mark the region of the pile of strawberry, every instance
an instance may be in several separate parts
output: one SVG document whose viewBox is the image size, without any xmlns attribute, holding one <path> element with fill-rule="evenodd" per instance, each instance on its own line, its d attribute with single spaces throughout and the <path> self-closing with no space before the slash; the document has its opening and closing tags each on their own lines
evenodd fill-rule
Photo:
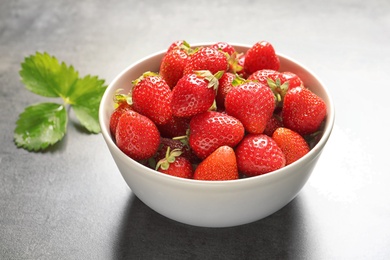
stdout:
<svg viewBox="0 0 390 260">
<path fill-rule="evenodd" d="M 266 174 L 290 164 L 307 154 L 320 135 L 321 128 L 326 115 L 326 105 L 322 99 L 307 88 L 298 76 L 290 72 L 279 72 L 280 63 L 273 47 L 269 42 L 261 41 L 256 43 L 244 53 L 237 53 L 233 46 L 224 42 L 219 42 L 212 45 L 193 48 L 185 41 L 176 41 L 170 45 L 161 62 L 159 72 L 148 71 L 132 82 L 133 86 L 130 93 L 122 94 L 118 92 L 115 96 L 117 107 L 111 116 L 110 129 L 113 138 L 117 145 L 126 155 L 139 162 L 158 171 L 175 176 L 200 180 L 229 180 Z"/>
</svg>

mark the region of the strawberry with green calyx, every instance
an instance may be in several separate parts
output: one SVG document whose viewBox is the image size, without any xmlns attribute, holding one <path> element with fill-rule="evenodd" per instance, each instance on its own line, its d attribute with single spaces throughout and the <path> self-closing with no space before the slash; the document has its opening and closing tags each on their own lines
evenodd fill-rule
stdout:
<svg viewBox="0 0 390 260">
<path fill-rule="evenodd" d="M 162 159 L 158 161 L 155 169 L 160 172 L 174 176 L 184 178 L 192 178 L 193 174 L 193 170 L 192 165 L 190 161 L 184 157 L 180 157 L 182 153 L 180 149 L 174 149 L 172 150 L 168 147 L 165 158 Z"/>
<path fill-rule="evenodd" d="M 272 116 L 275 106 L 275 99 L 271 89 L 267 86 L 258 82 L 249 81 L 231 89 L 227 94 L 225 100 L 225 108 L 227 113 L 241 121 L 247 132 L 259 134 L 263 132 L 267 123 Z"/>
<path fill-rule="evenodd" d="M 247 50 L 245 57 L 244 70 L 249 75 L 259 70 L 266 69 L 270 69 L 278 71 L 280 66 L 280 62 L 272 44 L 266 41 L 260 41 L 255 43 L 252 47 Z"/>
<path fill-rule="evenodd" d="M 301 135 L 296 132 L 284 127 L 280 127 L 275 130 L 272 136 L 272 138 L 278 145 L 280 147 L 286 158 L 286 166 L 296 161 L 308 153 L 310 150 L 309 146 L 305 140 Z"/>
<path fill-rule="evenodd" d="M 184 74 L 190 74 L 195 71 L 204 70 L 209 70 L 213 75 L 220 71 L 227 71 L 229 68 L 228 59 L 225 53 L 210 47 L 200 47 L 196 52 L 192 54 L 187 63 L 184 69 Z"/>
<path fill-rule="evenodd" d="M 171 90 L 167 83 L 158 74 L 148 71 L 141 76 L 137 79 L 133 81 L 133 86 L 131 94 L 132 98 L 132 106 L 135 111 L 151 119 L 154 123 L 158 125 L 166 123 L 172 119 L 172 107 L 171 109 L 172 94 Z"/>
<path fill-rule="evenodd" d="M 222 146 L 217 149 L 200 163 L 194 172 L 193 179 L 200 180 L 216 181 L 227 180 L 234 180 L 239 178 L 236 155 L 232 147 L 226 146 Z"/>
<path fill-rule="evenodd" d="M 237 163 L 239 172 L 249 177 L 254 176 L 265 174 L 276 170 L 281 168 L 285 166 L 286 162 L 286 158 L 281 149 L 274 140 L 270 137 L 264 134 L 247 134 L 243 139 L 236 148 L 235 151 L 237 158 Z"/>
<path fill-rule="evenodd" d="M 193 51 L 188 43 L 184 41 L 179 46 L 173 47 L 164 55 L 160 64 L 159 74 L 167 83 L 172 90 L 179 79 L 183 76 L 183 72 L 189 58 Z"/>
<path fill-rule="evenodd" d="M 218 81 L 222 75 L 223 71 L 218 72 L 214 75 L 207 71 L 197 71 L 197 72 L 189 74 L 184 75 L 178 82 L 175 87 L 172 91 L 172 110 L 173 116 L 182 117 L 190 117 L 199 113 L 205 112 L 210 109 L 214 102 L 219 82 Z"/>
<path fill-rule="evenodd" d="M 190 122 L 189 140 L 189 144 L 193 151 L 199 158 L 204 159 L 219 147 L 226 145 L 234 148 L 241 140 L 244 137 L 245 131 L 243 124 L 237 119 L 224 113 L 213 111 L 208 111 L 203 113 L 193 116 Z"/>
<path fill-rule="evenodd" d="M 327 107 L 324 101 L 317 95 L 308 89 L 304 87 L 299 86 L 290 90 L 289 90 L 285 96 L 283 104 L 282 113 L 283 122 L 284 126 L 303 135 L 311 134 L 318 131 L 327 114 Z"/>
<path fill-rule="evenodd" d="M 160 134 L 155 124 L 147 117 L 136 112 L 132 110 L 128 110 L 120 117 L 117 125 L 115 137 L 116 143 L 119 149 L 123 151 L 127 155 L 131 158 L 138 161 L 141 160 L 145 160 L 153 156 L 156 152 L 159 146 L 160 142 Z"/>
<path fill-rule="evenodd" d="M 161 138 L 159 147 L 157 151 L 153 157 L 156 162 L 157 160 L 157 162 L 165 157 L 167 152 L 168 148 L 171 150 L 177 149 L 181 151 L 181 157 L 185 157 L 186 158 L 193 164 L 199 163 L 201 161 L 200 160 L 195 154 L 188 144 L 187 137 L 188 136 L 180 136 L 182 137 L 174 138 L 165 138 L 163 137 Z"/>
</svg>

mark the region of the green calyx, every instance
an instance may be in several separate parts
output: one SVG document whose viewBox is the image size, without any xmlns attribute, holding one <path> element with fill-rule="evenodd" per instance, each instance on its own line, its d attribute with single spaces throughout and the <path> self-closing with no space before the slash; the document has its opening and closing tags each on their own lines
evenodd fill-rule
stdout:
<svg viewBox="0 0 390 260">
<path fill-rule="evenodd" d="M 219 80 L 222 76 L 224 73 L 224 71 L 219 71 L 215 74 L 214 75 L 208 70 L 197 70 L 199 71 L 194 71 L 195 74 L 205 79 L 209 82 L 208 84 L 208 88 L 212 88 L 216 91 L 217 91 L 219 84 Z"/>
<path fill-rule="evenodd" d="M 239 53 L 235 52 L 232 55 L 228 55 L 227 53 L 228 62 L 230 70 L 234 72 L 233 73 L 244 70 L 243 69 L 243 67 L 238 63 L 239 59 L 243 54 L 244 53 L 237 54 Z"/>
<path fill-rule="evenodd" d="M 156 168 L 154 169 L 158 170 L 160 168 L 163 170 L 168 170 L 169 167 L 171 163 L 175 162 L 176 158 L 179 157 L 182 153 L 183 152 L 179 149 L 173 149 L 171 152 L 170 147 L 167 148 L 167 149 L 165 158 L 161 159 L 158 163 L 157 161 Z"/>
<path fill-rule="evenodd" d="M 119 106 L 119 104 L 126 102 L 127 103 L 130 105 L 132 105 L 132 98 L 131 93 L 127 94 L 124 94 L 120 92 L 124 90 L 122 89 L 117 89 L 115 93 L 114 98 L 115 108 Z"/>
<path fill-rule="evenodd" d="M 280 78 L 276 78 L 276 80 L 272 80 L 271 78 L 267 78 L 267 81 L 268 85 L 271 89 L 275 96 L 275 101 L 277 106 L 282 106 L 284 98 L 288 90 L 289 85 L 289 81 L 287 81 L 282 84 L 281 83 Z"/>
</svg>

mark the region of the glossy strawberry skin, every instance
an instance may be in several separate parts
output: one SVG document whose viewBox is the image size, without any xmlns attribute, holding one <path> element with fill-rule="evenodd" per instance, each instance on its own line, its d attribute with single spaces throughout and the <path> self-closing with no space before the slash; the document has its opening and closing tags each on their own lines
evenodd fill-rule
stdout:
<svg viewBox="0 0 390 260">
<path fill-rule="evenodd" d="M 247 134 L 243 139 L 236 148 L 235 151 L 237 158 L 237 163 L 239 172 L 249 177 L 254 176 L 265 174 L 276 170 L 281 168 L 285 166 L 286 161 L 285 156 L 282 151 L 276 143 L 272 138 L 264 134 Z"/>
<path fill-rule="evenodd" d="M 190 122 L 189 142 L 190 146 L 194 152 L 199 158 L 204 159 L 219 147 L 226 145 L 234 148 L 242 139 L 245 133 L 245 129 L 241 122 L 237 119 L 224 113 L 213 111 L 209 111 L 194 116 Z"/>
<path fill-rule="evenodd" d="M 175 87 L 172 91 L 172 112 L 174 116 L 181 117 L 190 117 L 199 113 L 207 111 L 211 107 L 213 103 L 215 98 L 216 92 L 213 88 L 209 88 L 208 81 L 201 77 L 195 74 L 191 73 L 183 76 L 178 82 Z"/>
<path fill-rule="evenodd" d="M 130 105 L 126 102 L 121 102 L 118 106 L 113 112 L 110 117 L 110 124 L 109 122 L 111 136 L 115 139 L 116 128 L 118 123 L 119 119 L 123 114 L 125 112 L 132 109 Z"/>
<path fill-rule="evenodd" d="M 286 159 L 286 166 L 296 161 L 301 158 L 305 155 L 310 151 L 309 146 L 305 140 L 301 135 L 296 132 L 284 127 L 278 127 L 274 132 L 272 136 L 273 140 L 278 144 L 282 151 L 285 155 Z"/>
<path fill-rule="evenodd" d="M 195 71 L 204 70 L 209 70 L 212 74 L 216 74 L 219 71 L 227 71 L 229 68 L 228 59 L 226 55 L 222 52 L 210 47 L 201 47 L 198 51 L 191 55 L 184 69 L 184 74 L 189 74 Z"/>
<path fill-rule="evenodd" d="M 270 69 L 278 71 L 280 67 L 280 62 L 278 56 L 277 56 L 273 47 L 269 42 L 265 41 L 256 42 L 252 47 L 247 50 L 245 58 L 244 68 L 245 72 L 249 75 L 259 70 L 266 69 Z"/>
<path fill-rule="evenodd" d="M 183 178 L 191 179 L 193 176 L 193 170 L 191 162 L 186 158 L 180 156 L 176 158 L 174 162 L 170 163 L 169 168 L 165 170 L 161 168 L 157 169 L 160 172 L 173 176 Z"/>
<path fill-rule="evenodd" d="M 135 111 L 150 118 L 155 124 L 164 124 L 171 120 L 172 116 L 172 110 L 171 105 L 172 97 L 172 93 L 170 88 L 164 80 L 160 76 L 156 75 L 150 76 L 142 76 L 138 82 L 133 86 L 132 93 L 132 106 Z"/>
<path fill-rule="evenodd" d="M 148 118 L 134 111 L 130 110 L 124 113 L 120 118 L 117 125 L 116 133 L 115 137 L 118 148 L 131 158 L 135 160 L 142 160 L 147 159 L 153 156 L 156 152 L 159 146 L 160 140 L 160 135 L 158 130 L 155 124 Z"/>
<path fill-rule="evenodd" d="M 269 119 L 271 118 L 275 107 L 275 98 L 270 88 L 263 84 L 256 82 L 250 81 L 231 89 L 226 96 L 225 101 L 225 108 L 227 113 L 241 121 L 247 132 L 259 134 L 263 132 Z"/>
<path fill-rule="evenodd" d="M 237 160 L 234 151 L 231 147 L 227 146 L 221 146 L 200 163 L 194 172 L 193 179 L 197 180 L 220 181 L 230 180 L 234 180 L 239 178 L 237 164 Z"/>
<path fill-rule="evenodd" d="M 289 90 L 284 98 L 284 102 L 282 110 L 283 125 L 288 128 L 299 133 L 299 134 L 304 135 L 310 134 L 315 132 L 319 129 L 322 122 L 325 118 L 327 113 L 327 108 L 325 102 L 318 96 L 314 93 L 308 89 L 303 87 L 296 87 L 296 88 Z"/>
<path fill-rule="evenodd" d="M 171 89 L 173 89 L 179 79 L 183 76 L 183 72 L 189 58 L 188 53 L 184 50 L 178 47 L 173 49 L 165 54 L 161 62 L 160 66 L 159 75 L 164 79 Z"/>
</svg>

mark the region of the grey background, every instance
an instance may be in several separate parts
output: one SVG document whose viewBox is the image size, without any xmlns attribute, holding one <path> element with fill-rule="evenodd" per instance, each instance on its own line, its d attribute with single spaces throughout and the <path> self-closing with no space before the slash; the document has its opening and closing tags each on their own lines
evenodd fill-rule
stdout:
<svg viewBox="0 0 390 260">
<path fill-rule="evenodd" d="M 1 0 L 0 5 L 0 259 L 285 259 L 385 259 L 390 257 L 390 201 L 388 160 L 389 96 L 388 80 L 390 49 L 390 2 L 386 0 L 312 1 L 299 0 L 295 1 L 173 1 L 91 1 Z M 74 66 L 82 76 L 87 74 L 98 75 L 109 83 L 123 69 L 144 56 L 168 47 L 172 41 L 184 39 L 191 43 L 222 41 L 252 44 L 260 40 L 269 40 L 277 51 L 298 60 L 319 76 L 332 93 L 336 107 L 336 121 L 334 131 L 312 176 L 296 199 L 276 213 L 262 220 L 239 227 L 218 229 L 198 228 L 174 222 L 154 212 L 137 199 L 124 182 L 111 157 L 101 135 L 88 135 L 78 124 L 72 112 L 66 137 L 61 143 L 44 152 L 32 153 L 16 148 L 13 142 L 13 132 L 18 115 L 29 105 L 47 100 L 26 90 L 19 78 L 20 64 L 26 56 L 45 51 Z"/>
</svg>

